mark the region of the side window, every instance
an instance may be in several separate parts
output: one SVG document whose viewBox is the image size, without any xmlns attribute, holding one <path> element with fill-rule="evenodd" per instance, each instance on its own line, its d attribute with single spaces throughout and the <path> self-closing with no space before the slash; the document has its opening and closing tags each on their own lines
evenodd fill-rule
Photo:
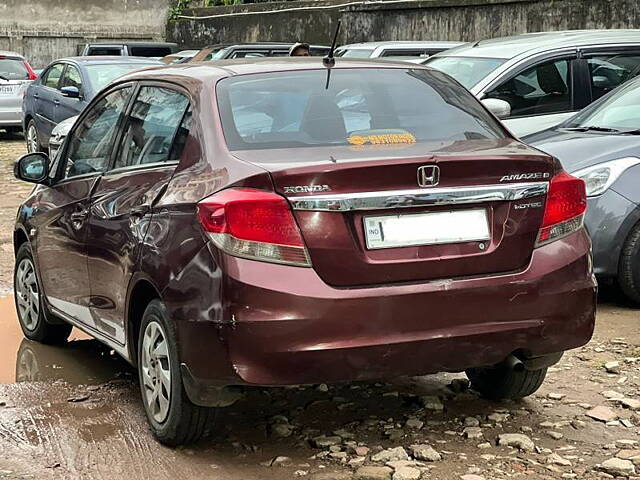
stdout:
<svg viewBox="0 0 640 480">
<path fill-rule="evenodd" d="M 114 168 L 119 168 L 154 163 L 165 162 L 177 159 L 172 153 L 172 145 L 189 104 L 188 97 L 174 90 L 161 87 L 148 86 L 141 88 L 126 121 L 121 147 Z"/>
<path fill-rule="evenodd" d="M 593 99 L 594 101 L 623 83 L 637 75 L 640 68 L 640 53 L 636 52 L 635 53 L 615 54 L 606 54 L 593 56 L 587 59 L 591 80 Z"/>
<path fill-rule="evenodd" d="M 525 116 L 558 113 L 572 110 L 572 97 L 570 73 L 570 60 L 558 60 L 537 65 L 528 69 L 500 85 L 485 96 L 489 98 L 495 98 L 507 101 L 511 106 L 511 116 Z"/>
<path fill-rule="evenodd" d="M 267 56 L 267 52 L 263 51 L 237 51 L 232 54 L 231 58 L 259 58 Z"/>
<path fill-rule="evenodd" d="M 131 87 L 125 87 L 112 92 L 105 96 L 93 106 L 74 133 L 67 150 L 67 159 L 65 173 L 65 178 L 91 173 L 106 171 L 108 167 L 118 121 L 124 110 L 131 92 Z"/>
<path fill-rule="evenodd" d="M 62 76 L 64 65 L 59 63 L 52 66 L 46 73 L 46 75 L 42 82 L 44 86 L 52 88 L 57 89 L 59 84 L 60 78 Z"/>
<path fill-rule="evenodd" d="M 68 65 L 61 82 L 60 87 L 70 87 L 70 86 L 78 88 L 80 91 L 82 87 L 82 81 L 80 73 L 77 68 L 71 65 Z"/>
</svg>

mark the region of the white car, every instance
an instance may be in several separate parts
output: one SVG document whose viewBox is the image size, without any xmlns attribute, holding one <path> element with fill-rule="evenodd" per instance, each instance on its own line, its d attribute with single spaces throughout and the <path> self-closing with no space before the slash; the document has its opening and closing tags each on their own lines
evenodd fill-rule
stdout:
<svg viewBox="0 0 640 480">
<path fill-rule="evenodd" d="M 336 56 L 340 57 L 357 58 L 379 58 L 410 61 L 415 60 L 426 59 L 436 54 L 464 44 L 464 42 L 444 41 L 388 41 L 386 42 L 370 42 L 344 45 L 336 50 Z"/>
<path fill-rule="evenodd" d="M 515 135 L 523 136 L 557 125 L 603 95 L 640 72 L 640 30 L 590 30 L 524 34 L 470 43 L 435 56 L 423 62 L 452 76 L 479 98 L 496 114 Z"/>
</svg>

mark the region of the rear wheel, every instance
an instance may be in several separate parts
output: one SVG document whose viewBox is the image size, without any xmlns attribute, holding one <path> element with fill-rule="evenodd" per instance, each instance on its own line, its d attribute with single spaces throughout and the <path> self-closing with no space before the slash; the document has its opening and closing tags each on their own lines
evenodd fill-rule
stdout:
<svg viewBox="0 0 640 480">
<path fill-rule="evenodd" d="M 640 304 L 640 223 L 634 227 L 624 243 L 619 263 L 618 282 L 624 295 L 639 306 Z"/>
<path fill-rule="evenodd" d="M 153 300 L 146 309 L 143 316 L 138 343 L 138 366 L 139 380 L 144 408 L 154 436 L 162 443 L 173 446 L 194 442 L 210 434 L 216 410 L 195 405 L 188 399 L 183 386 L 180 371 L 175 332 L 172 323 L 167 317 L 166 310 L 163 303 L 158 300 Z"/>
<path fill-rule="evenodd" d="M 39 140 L 37 129 L 35 123 L 35 122 L 32 118 L 28 123 L 27 128 L 25 134 L 27 149 L 28 153 L 32 153 L 42 151 Z"/>
<path fill-rule="evenodd" d="M 48 314 L 38 279 L 32 254 L 31 249 L 28 243 L 24 243 L 19 249 L 16 258 L 14 276 L 14 295 L 19 322 L 25 336 L 30 339 L 41 343 L 52 344 L 62 343 L 67 340 L 73 327 L 66 323 L 50 323 L 47 319 Z"/>
<path fill-rule="evenodd" d="M 466 374 L 470 381 L 472 388 L 478 392 L 484 397 L 495 400 L 506 399 L 518 399 L 526 397 L 537 391 L 543 383 L 547 372 L 547 368 L 536 370 L 529 370 L 523 369 L 518 371 L 503 364 L 494 367 L 474 368 L 466 370 Z"/>
</svg>

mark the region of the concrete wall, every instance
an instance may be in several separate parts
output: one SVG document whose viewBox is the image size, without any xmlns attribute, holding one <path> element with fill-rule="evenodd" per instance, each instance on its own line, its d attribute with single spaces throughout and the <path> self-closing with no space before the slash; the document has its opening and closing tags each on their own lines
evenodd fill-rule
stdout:
<svg viewBox="0 0 640 480">
<path fill-rule="evenodd" d="M 77 54 L 80 46 L 88 42 L 102 41 L 147 40 L 164 40 L 168 6 L 171 0 L 0 0 L 0 50 L 9 50 L 16 51 L 26 56 L 35 68 L 42 67 L 54 59 Z"/>
<path fill-rule="evenodd" d="M 280 41 L 300 40 L 328 44 L 337 20 L 342 20 L 340 43 L 383 40 L 456 40 L 469 41 L 526 32 L 571 29 L 616 28 L 640 28 L 640 0 L 423 0 L 402 2 L 362 3 L 342 6 L 350 0 L 322 0 L 311 2 L 286 2 L 194 9 L 185 11 L 182 15 L 213 18 L 195 20 L 182 18 L 178 21 L 168 23 L 167 39 L 188 47 L 225 42 Z M 303 10 L 283 11 L 294 7 L 311 7 Z M 276 13 L 266 13 L 273 10 L 284 10 Z"/>
</svg>

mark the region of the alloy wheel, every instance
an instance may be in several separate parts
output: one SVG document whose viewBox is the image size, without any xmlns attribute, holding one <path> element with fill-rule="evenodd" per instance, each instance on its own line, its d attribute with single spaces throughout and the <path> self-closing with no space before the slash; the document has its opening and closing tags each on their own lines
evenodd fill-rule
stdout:
<svg viewBox="0 0 640 480">
<path fill-rule="evenodd" d="M 39 316 L 40 307 L 39 290 L 34 266 L 31 258 L 23 258 L 17 267 L 16 278 L 16 298 L 21 322 L 27 330 L 32 331 L 37 327 Z"/>
<path fill-rule="evenodd" d="M 146 327 L 143 335 L 141 362 L 140 367 L 142 372 L 143 390 L 147 409 L 149 414 L 156 422 L 161 423 L 166 420 L 169 410 L 171 395 L 171 363 L 169 357 L 167 340 L 162 325 L 152 320 Z"/>
<path fill-rule="evenodd" d="M 37 131 L 34 124 L 30 123 L 27 130 L 27 147 L 28 153 L 34 153 L 38 151 L 38 144 Z"/>
</svg>

